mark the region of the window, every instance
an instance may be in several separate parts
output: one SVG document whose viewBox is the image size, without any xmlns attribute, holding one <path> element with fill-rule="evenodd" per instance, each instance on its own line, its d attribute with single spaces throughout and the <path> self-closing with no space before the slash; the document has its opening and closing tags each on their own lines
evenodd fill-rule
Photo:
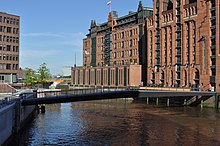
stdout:
<svg viewBox="0 0 220 146">
<path fill-rule="evenodd" d="M 7 37 L 5 35 L 3 38 L 4 43 L 5 42 L 7 41 Z"/>
<path fill-rule="evenodd" d="M 4 75 L 3 77 L 1 74 L 0 79 L 1 82 L 4 81 Z M 0 69 L 3 69 L 3 65 L 1 63 L 0 65 Z"/>
<path fill-rule="evenodd" d="M 4 23 L 8 22 L 7 21 L 7 18 L 5 16 L 4 18 Z"/>
<path fill-rule="evenodd" d="M 124 48 L 124 41 L 122 41 L 122 48 Z"/>
<path fill-rule="evenodd" d="M 132 34 L 132 30 L 130 30 L 130 36 L 134 35 Z"/>
<path fill-rule="evenodd" d="M 122 39 L 124 39 L 124 32 L 122 32 Z"/>
<path fill-rule="evenodd" d="M 132 40 L 130 40 L 130 44 L 129 44 L 131 48 L 132 46 Z"/>
<path fill-rule="evenodd" d="M 3 47 L 3 51 L 6 51 L 7 48 L 5 44 Z"/>
<path fill-rule="evenodd" d="M 6 64 L 6 69 L 9 69 L 7 70 L 11 69 L 11 64 Z"/>
<path fill-rule="evenodd" d="M 132 48 L 129 52 L 129 55 L 131 58 L 132 54 Z"/>
<path fill-rule="evenodd" d="M 11 46 L 9 45 L 7 45 L 7 51 L 11 51 Z"/>
</svg>

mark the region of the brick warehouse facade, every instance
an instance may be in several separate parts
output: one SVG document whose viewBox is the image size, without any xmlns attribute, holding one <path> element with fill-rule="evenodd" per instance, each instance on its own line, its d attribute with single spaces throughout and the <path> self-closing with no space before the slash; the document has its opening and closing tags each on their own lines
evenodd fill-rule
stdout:
<svg viewBox="0 0 220 146">
<path fill-rule="evenodd" d="M 74 85 L 83 86 L 87 86 L 96 87 L 94 86 L 101 87 L 124 87 L 137 86 L 140 84 L 141 78 L 141 65 L 124 65 L 122 66 L 113 66 L 93 67 L 78 67 L 77 69 L 73 69 L 72 74 L 72 82 Z"/>
<path fill-rule="evenodd" d="M 130 64 L 142 65 L 142 80 L 146 86 L 175 87 L 180 87 L 191 88 L 194 90 L 212 90 L 220 92 L 220 50 L 219 46 L 220 38 L 219 34 L 220 30 L 219 20 L 220 4 L 219 0 L 153 0 L 153 10 L 144 8 L 140 1 L 138 11 L 130 14 L 119 19 L 114 11 L 109 14 L 108 22 L 98 25 L 93 20 L 91 24 L 90 32 L 83 41 L 83 63 L 85 67 L 106 66 L 118 66 Z M 127 18 L 134 18 L 136 19 L 133 24 Z M 74 68 L 73 71 L 78 69 Z M 132 36 L 128 35 L 132 33 Z"/>
<path fill-rule="evenodd" d="M 139 2 L 138 8 L 137 12 L 129 12 L 127 16 L 119 17 L 119 19 L 116 11 L 109 12 L 108 21 L 101 24 L 97 24 L 95 20 L 92 20 L 90 28 L 86 38 L 83 41 L 83 67 L 76 67 L 72 68 L 72 81 L 73 85 L 82 85 L 83 80 L 80 84 L 83 75 L 85 77 L 85 81 L 90 80 L 95 82 L 90 84 L 93 86 L 138 86 L 142 80 L 145 84 L 147 79 L 146 76 L 146 61 L 146 43 L 145 30 L 146 32 L 145 21 L 147 16 L 151 16 L 153 13 L 153 9 L 143 7 L 142 2 Z M 103 68 L 100 71 L 101 77 L 101 81 L 99 81 L 99 68 Z M 88 70 L 90 75 L 85 75 Z M 94 74 L 89 72 L 94 70 Z M 106 70 L 106 73 L 103 72 Z"/>
<path fill-rule="evenodd" d="M 1 12 L 0 13 L 0 83 L 13 83 L 17 82 L 17 74 L 19 71 L 19 47 L 20 29 L 20 17 L 18 16 L 8 14 Z"/>
<path fill-rule="evenodd" d="M 214 90 L 220 92 L 220 53 L 219 44 L 220 40 L 219 33 L 219 10 L 219 0 L 153 0 L 154 13 L 153 16 L 147 18 L 147 47 L 148 85 L 156 85 L 164 87 L 189 87 L 198 90 Z"/>
</svg>

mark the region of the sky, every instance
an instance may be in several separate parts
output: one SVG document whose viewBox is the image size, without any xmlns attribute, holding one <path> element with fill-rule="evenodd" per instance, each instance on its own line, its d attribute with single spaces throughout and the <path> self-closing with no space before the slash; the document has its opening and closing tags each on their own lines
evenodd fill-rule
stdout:
<svg viewBox="0 0 220 146">
<path fill-rule="evenodd" d="M 62 68 L 65 66 L 73 66 L 76 60 L 77 67 L 78 66 L 82 65 L 82 48 L 83 38 L 85 38 L 90 26 L 91 20 L 95 19 L 97 23 L 102 23 L 107 21 L 108 15 L 110 9 L 107 4 L 108 0 L 39 0 L 0 0 L 0 11 L 3 12 L 20 16 L 20 67 L 24 69 L 28 67 L 36 70 L 42 63 L 46 63 L 49 69 L 52 74 L 62 74 Z M 137 11 L 139 0 L 111 0 L 112 4 L 112 9 L 118 12 L 119 17 L 126 15 L 130 11 Z M 142 0 L 143 5 L 146 7 L 152 7 L 152 0 Z"/>
</svg>

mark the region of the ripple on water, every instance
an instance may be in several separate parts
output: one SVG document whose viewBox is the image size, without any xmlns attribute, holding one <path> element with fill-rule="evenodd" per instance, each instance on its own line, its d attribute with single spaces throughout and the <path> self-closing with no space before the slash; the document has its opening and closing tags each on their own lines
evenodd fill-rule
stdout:
<svg viewBox="0 0 220 146">
<path fill-rule="evenodd" d="M 145 104 L 111 100 L 112 101 L 72 103 L 47 106 L 46 113 L 37 115 L 26 131 L 23 132 L 18 141 L 20 145 L 28 145 L 32 146 L 45 145 L 68 146 L 77 145 L 107 145 L 121 145 L 119 146 L 128 145 L 153 145 L 157 146 L 164 145 L 184 145 L 182 146 L 195 145 L 203 146 L 210 145 L 219 145 L 220 127 L 220 118 L 219 114 L 209 110 L 200 111 L 195 108 L 161 108 L 149 106 Z"/>
</svg>

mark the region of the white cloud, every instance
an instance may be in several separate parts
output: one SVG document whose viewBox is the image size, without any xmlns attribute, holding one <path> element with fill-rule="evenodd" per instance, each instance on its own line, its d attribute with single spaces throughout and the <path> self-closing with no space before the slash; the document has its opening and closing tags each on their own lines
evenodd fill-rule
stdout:
<svg viewBox="0 0 220 146">
<path fill-rule="evenodd" d="M 79 38 L 73 40 L 69 40 L 63 41 L 63 44 L 66 45 L 74 46 L 79 47 L 81 48 L 83 44 L 82 39 L 77 39 Z"/>
<path fill-rule="evenodd" d="M 30 59 L 32 60 L 36 59 L 45 58 L 53 56 L 59 55 L 61 51 L 57 50 L 53 50 L 47 49 L 48 50 L 44 49 L 46 50 L 41 51 L 43 50 L 23 50 L 21 53 L 21 57 L 24 58 Z"/>
<path fill-rule="evenodd" d="M 20 35 L 23 37 L 54 37 L 67 38 L 71 37 L 74 38 L 78 37 L 81 38 L 85 37 L 85 34 L 81 32 L 75 33 L 67 33 L 61 32 L 57 33 L 49 32 L 35 32 L 31 33 L 25 33 Z"/>
<path fill-rule="evenodd" d="M 40 40 L 44 39 L 44 37 L 47 38 L 47 44 L 48 46 L 48 42 L 53 43 L 55 43 L 57 45 L 69 45 L 69 46 L 82 48 L 83 40 L 83 39 L 85 36 L 85 34 L 81 32 L 75 33 L 62 33 L 64 32 L 57 33 L 45 32 L 47 33 L 37 32 L 35 33 L 30 33 L 22 34 L 22 37 L 29 38 L 37 37 L 35 39 L 36 43 L 37 42 L 40 42 Z M 37 38 L 39 38 L 39 41 L 37 41 L 36 42 Z M 27 43 L 29 42 L 25 42 L 23 43 Z M 33 45 L 35 44 L 30 44 Z M 48 41 L 49 40 L 51 41 Z"/>
<path fill-rule="evenodd" d="M 49 32 L 42 33 L 40 32 L 38 33 L 31 33 L 21 34 L 22 37 L 63 37 L 61 35 Z"/>
</svg>

